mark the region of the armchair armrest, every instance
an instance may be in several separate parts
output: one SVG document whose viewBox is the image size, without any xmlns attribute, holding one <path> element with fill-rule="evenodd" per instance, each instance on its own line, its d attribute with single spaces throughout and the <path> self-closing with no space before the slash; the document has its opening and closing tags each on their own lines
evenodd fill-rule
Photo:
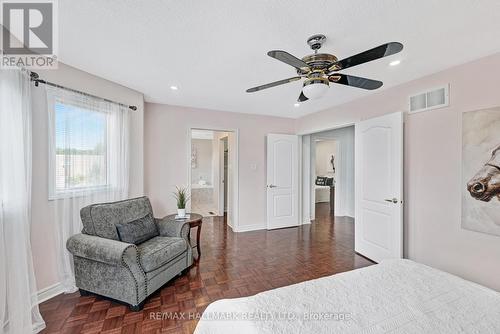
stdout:
<svg viewBox="0 0 500 334">
<path fill-rule="evenodd" d="M 158 228 L 159 232 L 161 236 L 177 237 L 181 237 L 187 240 L 189 231 L 189 223 L 182 221 L 177 221 L 167 220 L 165 216 L 164 218 L 155 218 Z"/>
<path fill-rule="evenodd" d="M 66 245 L 69 252 L 76 256 L 104 263 L 112 265 L 122 265 L 125 261 L 134 263 L 137 262 L 137 257 L 138 251 L 135 245 L 126 243 L 119 241 L 83 234 L 78 234 L 69 238 Z"/>
</svg>

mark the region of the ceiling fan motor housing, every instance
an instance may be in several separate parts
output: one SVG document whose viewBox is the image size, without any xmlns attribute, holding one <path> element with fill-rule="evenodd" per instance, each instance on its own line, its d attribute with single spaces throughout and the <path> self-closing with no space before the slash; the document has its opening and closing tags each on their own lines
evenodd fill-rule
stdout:
<svg viewBox="0 0 500 334">
<path fill-rule="evenodd" d="M 329 81 L 327 78 L 319 77 L 317 78 L 309 78 L 304 81 L 303 86 L 304 87 L 315 84 L 323 84 L 327 86 L 329 86 Z"/>
<path fill-rule="evenodd" d="M 308 55 L 302 58 L 303 61 L 308 64 L 310 68 L 304 69 L 302 68 L 297 70 L 298 75 L 305 75 L 311 72 L 311 68 L 314 72 L 316 70 L 321 71 L 325 71 L 329 69 L 332 65 L 338 61 L 337 57 L 333 55 L 324 53 L 314 54 Z"/>
</svg>

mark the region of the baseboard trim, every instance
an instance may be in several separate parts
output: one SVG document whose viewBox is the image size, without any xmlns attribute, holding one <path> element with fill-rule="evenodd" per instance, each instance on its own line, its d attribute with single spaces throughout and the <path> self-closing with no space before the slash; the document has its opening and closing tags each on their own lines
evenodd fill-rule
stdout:
<svg viewBox="0 0 500 334">
<path fill-rule="evenodd" d="M 236 229 L 233 229 L 233 231 L 237 233 L 244 232 L 254 231 L 258 230 L 262 230 L 266 229 L 266 225 L 246 225 L 248 226 L 243 226 Z"/>
<path fill-rule="evenodd" d="M 57 283 L 42 289 L 37 292 L 38 301 L 38 305 L 39 304 L 52 298 L 64 292 L 62 284 L 59 282 Z"/>
<path fill-rule="evenodd" d="M 309 219 L 307 219 L 303 221 L 302 224 L 303 225 L 311 224 L 311 220 Z"/>
</svg>

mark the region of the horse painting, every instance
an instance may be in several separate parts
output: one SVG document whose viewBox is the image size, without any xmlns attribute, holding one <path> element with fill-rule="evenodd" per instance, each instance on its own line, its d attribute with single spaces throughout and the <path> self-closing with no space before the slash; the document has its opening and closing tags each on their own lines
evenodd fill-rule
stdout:
<svg viewBox="0 0 500 334">
<path fill-rule="evenodd" d="M 462 174 L 460 187 L 462 191 L 461 198 L 461 225 L 463 229 L 500 236 L 500 106 L 486 109 L 471 111 L 462 113 Z"/>
<path fill-rule="evenodd" d="M 500 202 L 500 144 L 492 152 L 492 157 L 474 176 L 467 184 L 467 189 L 472 197 L 478 200 L 487 202 L 496 197 Z"/>
</svg>

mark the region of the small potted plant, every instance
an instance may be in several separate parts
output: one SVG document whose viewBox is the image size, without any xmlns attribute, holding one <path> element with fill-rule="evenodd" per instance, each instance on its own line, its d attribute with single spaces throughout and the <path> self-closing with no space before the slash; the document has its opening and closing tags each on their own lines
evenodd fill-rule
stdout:
<svg viewBox="0 0 500 334">
<path fill-rule="evenodd" d="M 189 200 L 189 197 L 187 193 L 187 189 L 183 187 L 177 187 L 176 185 L 176 190 L 174 193 L 174 198 L 176 199 L 177 205 L 177 213 L 178 217 L 182 218 L 186 216 L 186 205 Z"/>
</svg>

